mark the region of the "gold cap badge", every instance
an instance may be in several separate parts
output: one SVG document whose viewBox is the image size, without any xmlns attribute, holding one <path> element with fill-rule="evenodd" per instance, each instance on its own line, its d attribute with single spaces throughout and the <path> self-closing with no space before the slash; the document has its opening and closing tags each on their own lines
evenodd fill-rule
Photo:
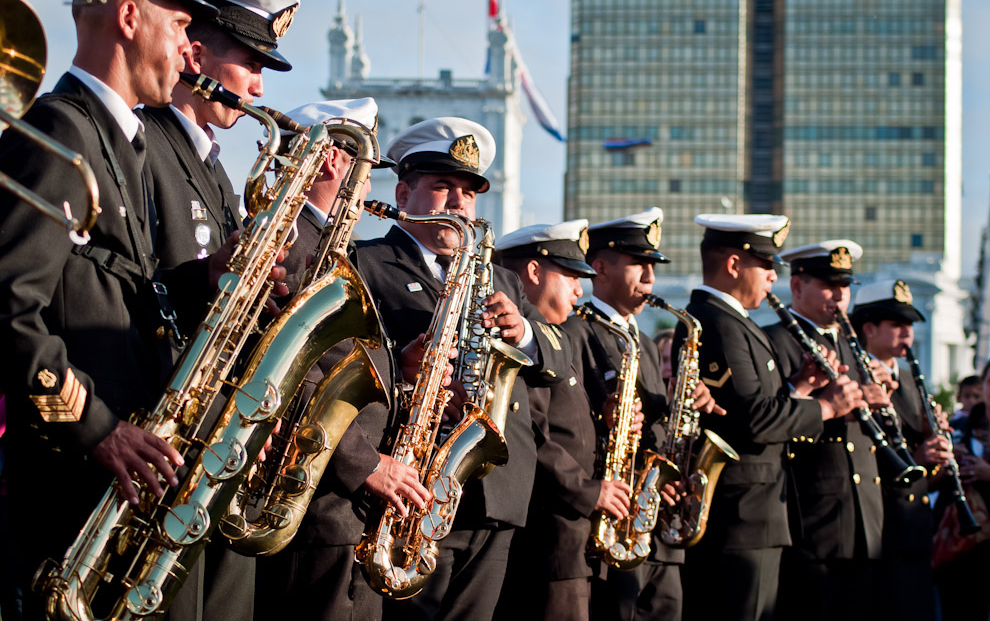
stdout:
<svg viewBox="0 0 990 621">
<path fill-rule="evenodd" d="M 789 232 L 790 222 L 788 219 L 788 222 L 779 230 L 773 234 L 772 239 L 773 243 L 775 247 L 780 248 L 783 244 Z"/>
<path fill-rule="evenodd" d="M 448 151 L 451 157 L 458 162 L 475 170 L 479 168 L 480 151 L 473 135 L 468 135 L 460 137 L 453 141 Z"/>
<path fill-rule="evenodd" d="M 272 28 L 276 38 L 281 38 L 287 33 L 293 21 L 295 13 L 299 6 L 298 3 L 281 11 L 274 18 L 272 24 Z"/>
<path fill-rule="evenodd" d="M 660 245 L 662 231 L 660 225 L 656 220 L 648 226 L 646 233 L 647 241 L 656 249 L 658 249 Z"/>
<path fill-rule="evenodd" d="M 901 303 L 909 304 L 913 304 L 913 296 L 908 285 L 903 281 L 898 279 L 894 282 L 893 291 L 894 300 Z"/>
<path fill-rule="evenodd" d="M 852 258 L 847 248 L 843 247 L 839 247 L 831 251 L 830 256 L 830 267 L 834 269 L 841 269 L 852 270 Z"/>
<path fill-rule="evenodd" d="M 588 229 L 586 226 L 581 232 L 577 241 L 579 248 L 582 253 L 586 255 L 590 246 L 590 241 Z"/>
</svg>

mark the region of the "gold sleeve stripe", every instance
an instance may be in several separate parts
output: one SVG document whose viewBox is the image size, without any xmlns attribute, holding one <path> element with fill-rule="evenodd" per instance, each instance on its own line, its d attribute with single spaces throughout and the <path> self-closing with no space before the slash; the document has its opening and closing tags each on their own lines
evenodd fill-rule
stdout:
<svg viewBox="0 0 990 621">
<path fill-rule="evenodd" d="M 80 381 L 76 378 L 71 369 L 67 369 L 63 385 L 58 395 L 35 395 L 29 396 L 38 409 L 41 416 L 47 422 L 78 422 L 81 418 L 86 401 L 87 391 Z"/>
<path fill-rule="evenodd" d="M 732 373 L 731 369 L 727 369 L 720 379 L 716 380 L 708 378 L 702 378 L 702 380 L 707 386 L 715 388 L 719 388 L 723 386 L 728 380 L 731 377 Z"/>
<path fill-rule="evenodd" d="M 554 350 L 561 351 L 560 334 L 559 329 L 555 326 L 551 326 L 537 321 L 536 324 L 541 330 L 550 343 Z"/>
</svg>

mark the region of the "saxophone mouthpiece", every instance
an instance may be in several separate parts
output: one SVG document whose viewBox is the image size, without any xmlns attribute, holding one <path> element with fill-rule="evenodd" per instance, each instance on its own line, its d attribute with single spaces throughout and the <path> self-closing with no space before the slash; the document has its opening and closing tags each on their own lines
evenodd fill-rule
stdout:
<svg viewBox="0 0 990 621">
<path fill-rule="evenodd" d="M 365 209 L 377 217 L 398 220 L 402 219 L 403 213 L 398 208 L 384 202 L 375 200 L 366 200 L 364 204 Z"/>
<path fill-rule="evenodd" d="M 190 88 L 194 94 L 198 95 L 209 101 L 212 101 L 220 103 L 227 107 L 238 110 L 243 109 L 244 103 L 243 99 L 237 95 L 227 90 L 220 82 L 202 74 L 194 74 L 186 72 L 180 72 L 180 82 Z"/>
</svg>

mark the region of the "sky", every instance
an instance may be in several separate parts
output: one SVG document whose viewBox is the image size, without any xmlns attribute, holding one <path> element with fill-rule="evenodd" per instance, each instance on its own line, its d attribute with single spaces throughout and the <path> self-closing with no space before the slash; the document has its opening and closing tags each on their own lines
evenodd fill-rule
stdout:
<svg viewBox="0 0 990 621">
<path fill-rule="evenodd" d="M 985 0 L 963 0 L 964 47 L 963 90 L 963 274 L 975 274 L 980 233 L 990 213 L 990 83 L 990 40 L 977 29 L 990 22 L 990 3 Z M 568 0 L 502 0 L 501 4 L 532 77 L 565 127 L 570 24 Z M 329 69 L 329 51 L 327 35 L 337 13 L 338 0 L 303 0 L 290 30 L 278 47 L 295 67 L 290 73 L 266 72 L 262 104 L 285 111 L 322 98 L 318 90 L 327 84 Z M 423 17 L 422 77 L 435 77 L 439 69 L 452 69 L 454 78 L 475 78 L 483 76 L 487 43 L 487 0 L 425 0 Z M 364 47 L 371 61 L 370 78 L 417 77 L 419 65 L 419 19 L 416 0 L 345 0 L 346 14 L 352 29 L 356 15 L 362 16 Z M 524 103 L 523 108 L 529 119 L 524 128 L 521 187 L 524 210 L 534 213 L 537 222 L 557 222 L 562 216 L 565 146 L 544 132 Z M 75 36 L 69 8 L 63 0 L 29 0 L 40 16 L 47 33 L 49 52 L 48 73 L 41 90 L 49 91 L 71 62 L 75 47 Z M 232 130 L 218 132 L 222 160 L 237 190 L 257 154 L 254 144 L 261 137 L 260 126 L 250 119 L 242 119 Z"/>
</svg>

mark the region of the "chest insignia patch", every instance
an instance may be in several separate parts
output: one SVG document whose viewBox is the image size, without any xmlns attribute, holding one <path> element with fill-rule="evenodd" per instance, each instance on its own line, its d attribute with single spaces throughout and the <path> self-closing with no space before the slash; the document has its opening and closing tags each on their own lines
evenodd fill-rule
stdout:
<svg viewBox="0 0 990 621">
<path fill-rule="evenodd" d="M 575 386 L 577 382 L 575 376 L 574 378 L 573 376 L 568 379 L 568 384 L 571 386 Z"/>
<path fill-rule="evenodd" d="M 418 282 L 407 283 L 406 287 L 409 292 L 418 292 L 423 290 L 422 284 Z"/>
<path fill-rule="evenodd" d="M 118 207 L 119 213 L 121 218 L 126 218 L 127 214 L 126 207 L 122 205 Z"/>
<path fill-rule="evenodd" d="M 195 228 L 195 238 L 198 244 L 205 247 L 209 244 L 212 235 L 210 227 L 208 225 L 200 223 Z"/>
<path fill-rule="evenodd" d="M 192 200 L 190 203 L 191 219 L 195 221 L 207 221 L 207 210 L 196 200 Z"/>
<path fill-rule="evenodd" d="M 776 366 L 775 364 L 775 360 L 771 358 L 767 361 L 766 365 L 769 371 L 771 371 L 775 370 Z"/>
</svg>

